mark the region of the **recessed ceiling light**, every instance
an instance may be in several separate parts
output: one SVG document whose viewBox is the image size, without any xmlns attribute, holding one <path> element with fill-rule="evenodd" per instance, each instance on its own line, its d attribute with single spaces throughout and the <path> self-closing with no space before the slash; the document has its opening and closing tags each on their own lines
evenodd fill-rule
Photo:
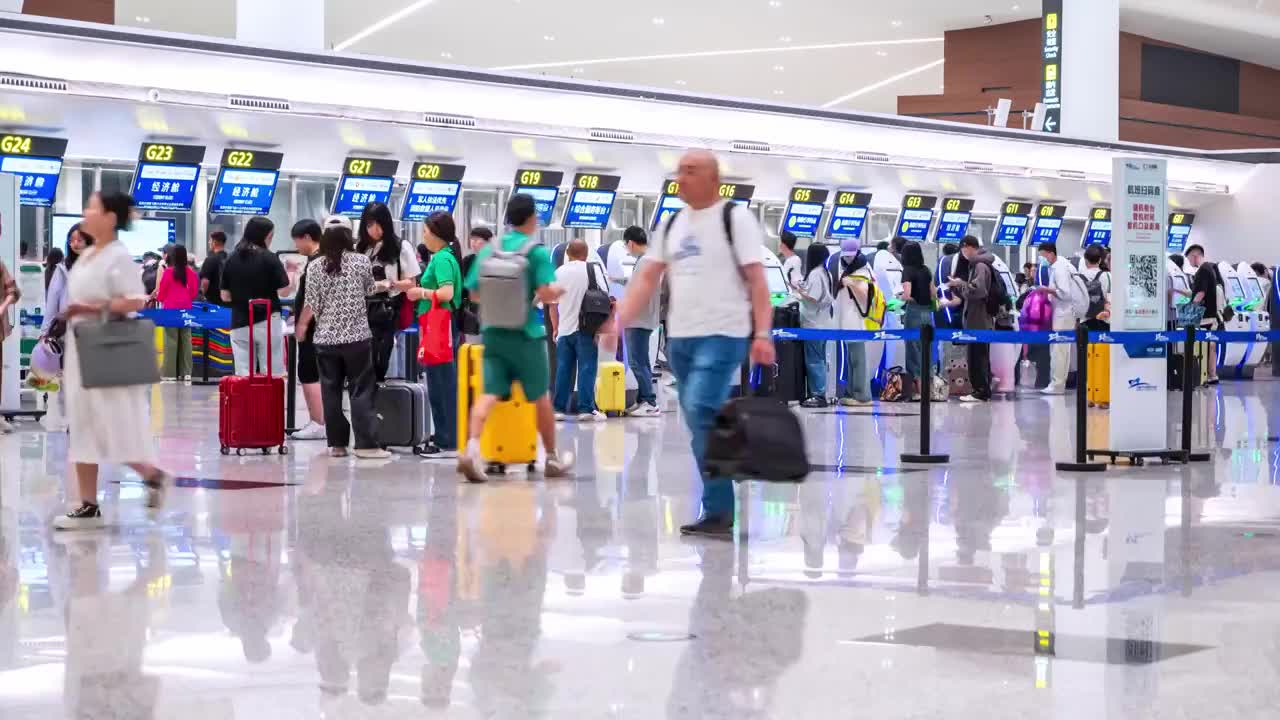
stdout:
<svg viewBox="0 0 1280 720">
<path fill-rule="evenodd" d="M 661 17 L 654 17 L 651 22 L 655 25 L 660 26 L 665 24 L 665 18 Z"/>
<path fill-rule="evenodd" d="M 136 16 L 135 21 L 143 24 L 150 23 L 151 21 L 150 17 L 146 16 Z"/>
<path fill-rule="evenodd" d="M 677 79 L 676 81 L 675 79 L 675 84 L 679 86 L 685 86 L 687 85 L 687 81 L 682 79 Z"/>
<path fill-rule="evenodd" d="M 782 4 L 781 0 L 769 0 L 768 5 L 772 8 L 781 8 Z"/>
<path fill-rule="evenodd" d="M 553 35 L 548 34 L 543 36 L 544 41 L 553 41 L 555 40 L 555 36 Z"/>
<path fill-rule="evenodd" d="M 779 96 L 784 95 L 786 91 L 779 89 L 775 89 L 773 92 L 774 95 Z"/>
<path fill-rule="evenodd" d="M 779 37 L 779 41 L 783 43 L 788 43 L 792 42 L 792 37 L 788 35 L 784 35 Z"/>
<path fill-rule="evenodd" d="M 572 70 L 576 74 L 580 74 L 585 72 L 585 68 L 581 67 L 577 67 Z"/>
<path fill-rule="evenodd" d="M 877 50 L 875 54 L 879 57 L 887 57 L 889 52 L 881 50 Z"/>
<path fill-rule="evenodd" d="M 896 28 L 900 28 L 903 24 L 904 23 L 900 20 L 892 20 L 891 22 L 891 26 Z"/>
<path fill-rule="evenodd" d="M 1020 10 L 1020 5 L 1016 4 L 1011 7 L 1011 10 L 1016 12 Z"/>
<path fill-rule="evenodd" d="M 781 72 L 785 71 L 785 66 L 781 65 L 774 65 L 772 69 L 776 72 Z"/>
<path fill-rule="evenodd" d="M 444 51 L 440 53 L 440 54 L 442 58 L 448 59 L 453 57 L 451 52 L 445 51 Z"/>
</svg>

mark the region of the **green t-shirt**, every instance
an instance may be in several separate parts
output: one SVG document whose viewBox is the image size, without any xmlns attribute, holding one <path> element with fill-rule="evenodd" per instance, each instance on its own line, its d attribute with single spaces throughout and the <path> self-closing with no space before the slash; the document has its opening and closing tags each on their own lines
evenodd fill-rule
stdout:
<svg viewBox="0 0 1280 720">
<path fill-rule="evenodd" d="M 421 287 L 428 290 L 437 290 L 447 285 L 452 286 L 454 291 L 453 299 L 445 302 L 441 306 L 454 311 L 460 307 L 462 287 L 461 269 L 458 261 L 450 248 L 446 247 L 437 252 L 433 253 L 425 271 L 422 276 L 420 282 Z M 420 316 L 430 310 L 431 303 L 429 298 L 418 302 L 416 315 Z"/>
<path fill-rule="evenodd" d="M 546 331 L 541 314 L 534 304 L 534 293 L 537 288 L 551 284 L 555 281 L 555 273 L 550 254 L 544 246 L 538 245 L 530 250 L 527 256 L 529 264 L 530 282 L 529 311 L 524 333 L 530 338 L 544 338 Z M 464 283 L 466 289 L 473 292 L 477 290 L 480 267 L 488 256 L 492 254 L 492 242 L 481 249 L 472 265 Z M 500 242 L 502 250 L 506 252 L 513 252 L 519 249 L 530 239 L 528 235 L 512 230 L 495 242 Z M 481 295 L 477 301 L 483 306 L 484 299 Z"/>
</svg>

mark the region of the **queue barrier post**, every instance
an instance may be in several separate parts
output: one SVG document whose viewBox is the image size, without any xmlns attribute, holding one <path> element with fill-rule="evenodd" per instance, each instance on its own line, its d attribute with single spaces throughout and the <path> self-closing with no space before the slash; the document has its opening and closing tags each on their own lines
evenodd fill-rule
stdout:
<svg viewBox="0 0 1280 720">
<path fill-rule="evenodd" d="M 1076 324 L 1075 343 L 1077 359 L 1076 404 L 1076 447 L 1075 460 L 1071 462 L 1058 462 L 1054 465 L 1059 472 L 1105 472 L 1106 464 L 1088 461 L 1087 435 L 1088 377 L 1088 352 L 1089 340 L 1087 327 L 1083 324 Z"/>
<path fill-rule="evenodd" d="M 1194 325 L 1188 324 L 1185 331 L 1184 347 L 1182 358 L 1182 392 L 1181 415 L 1181 449 L 1185 455 L 1185 462 L 1207 462 L 1212 458 L 1209 452 L 1194 452 L 1191 448 L 1191 431 L 1193 410 L 1192 405 L 1193 401 L 1192 382 L 1193 375 L 1197 374 L 1193 350 L 1196 339 L 1195 335 L 1196 329 Z"/>
<path fill-rule="evenodd" d="M 298 344 L 296 338 L 293 334 L 288 334 L 286 342 L 287 353 L 286 360 L 287 387 L 286 392 L 286 432 L 291 435 L 299 430 L 296 423 L 296 411 L 297 379 L 296 370 L 298 354 Z"/>
<path fill-rule="evenodd" d="M 949 462 L 949 455 L 931 453 L 931 408 L 934 329 L 931 324 L 925 324 L 920 329 L 921 358 L 920 419 L 920 430 L 919 453 L 903 453 L 900 460 L 905 463 L 932 464 L 943 464 Z M 929 378 L 929 383 L 924 379 Z"/>
</svg>

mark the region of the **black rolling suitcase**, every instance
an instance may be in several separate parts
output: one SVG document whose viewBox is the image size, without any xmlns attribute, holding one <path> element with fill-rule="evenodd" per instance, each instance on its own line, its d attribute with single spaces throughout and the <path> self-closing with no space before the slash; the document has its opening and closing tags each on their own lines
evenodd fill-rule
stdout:
<svg viewBox="0 0 1280 720">
<path fill-rule="evenodd" d="M 375 403 L 375 410 L 380 417 L 379 444 L 384 447 L 398 447 L 409 448 L 416 454 L 422 454 L 429 442 L 432 428 L 430 409 L 427 399 L 427 392 L 424 384 L 393 382 L 379 386 Z"/>
<path fill-rule="evenodd" d="M 773 398 L 783 402 L 798 402 L 805 399 L 806 381 L 803 346 L 800 341 L 783 341 L 775 342 L 777 361 L 774 367 L 754 367 L 751 371 L 751 379 L 755 396 Z M 773 315 L 773 328 L 800 328 L 799 308 L 795 305 L 775 307 Z"/>
</svg>

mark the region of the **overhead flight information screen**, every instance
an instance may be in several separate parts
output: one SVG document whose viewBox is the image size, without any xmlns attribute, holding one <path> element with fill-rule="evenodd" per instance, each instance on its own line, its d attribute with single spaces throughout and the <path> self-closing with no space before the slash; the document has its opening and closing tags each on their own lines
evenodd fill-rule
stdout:
<svg viewBox="0 0 1280 720">
<path fill-rule="evenodd" d="M 1109 246 L 1111 239 L 1112 229 L 1111 208 L 1095 208 L 1091 210 L 1085 233 L 1083 244 L 1086 247 L 1093 245 Z"/>
<path fill-rule="evenodd" d="M 1177 253 L 1181 253 L 1188 243 L 1195 217 L 1194 213 L 1186 213 L 1176 212 L 1170 214 L 1169 220 L 1168 251 Z"/>
<path fill-rule="evenodd" d="M 678 197 L 680 187 L 678 182 L 674 180 L 667 180 L 664 184 L 656 207 L 651 225 L 651 230 L 657 229 L 660 225 L 664 225 L 669 217 L 685 207 L 685 202 Z"/>
<path fill-rule="evenodd" d="M 868 213 L 872 197 L 871 193 L 848 191 L 838 191 L 835 195 L 835 200 L 825 237 L 832 240 L 855 239 L 860 238 Z"/>
<path fill-rule="evenodd" d="M 142 145 L 132 187 L 132 193 L 138 208 L 143 210 L 185 212 L 191 210 L 205 148 L 201 146 L 178 145 L 159 143 L 147 143 Z"/>
<path fill-rule="evenodd" d="M 215 215 L 265 215 L 269 213 L 277 184 L 278 174 L 283 158 L 282 154 L 252 150 L 226 149 L 223 154 L 216 183 L 209 205 L 209 213 Z"/>
<path fill-rule="evenodd" d="M 902 208 L 899 215 L 896 235 L 908 240 L 921 241 L 926 238 L 931 225 L 938 198 L 934 196 L 930 196 L 915 194 L 907 194 L 903 199 Z"/>
<path fill-rule="evenodd" d="M 513 185 L 513 194 L 527 194 L 534 198 L 539 218 L 539 223 L 544 227 L 551 225 L 553 215 L 564 173 L 560 171 L 537 169 L 519 169 L 516 173 Z"/>
<path fill-rule="evenodd" d="M 602 229 L 607 227 L 620 181 L 620 176 L 588 173 L 578 173 L 575 177 L 563 223 L 566 228 Z"/>
<path fill-rule="evenodd" d="M 1036 211 L 1036 218 L 1030 243 L 1033 247 L 1046 242 L 1056 243 L 1062 227 L 1066 209 L 1066 205 L 1057 205 L 1041 204 Z"/>
<path fill-rule="evenodd" d="M 52 207 L 67 145 L 67 139 L 7 134 L 0 137 L 0 172 L 15 175 L 21 206 Z"/>
<path fill-rule="evenodd" d="M 415 162 L 412 168 L 401 217 L 403 221 L 423 222 L 432 214 L 442 211 L 452 214 L 456 205 L 461 188 L 461 180 L 465 172 L 465 166 L 459 165 L 424 162 Z"/>
<path fill-rule="evenodd" d="M 942 205 L 942 214 L 940 218 L 934 240 L 939 243 L 958 243 L 966 234 L 970 222 L 972 209 L 975 203 L 974 199 L 958 198 L 944 198 Z"/>
<path fill-rule="evenodd" d="M 792 188 L 789 203 L 782 219 L 779 231 L 790 231 L 798 237 L 814 238 L 817 233 L 828 192 L 827 190 L 802 187 Z"/>
<path fill-rule="evenodd" d="M 394 176 L 398 166 L 398 161 L 393 159 L 377 158 L 349 157 L 344 161 L 343 172 L 333 204 L 333 213 L 350 217 L 360 217 L 366 205 L 376 202 L 385 204 L 389 202 L 394 183 Z"/>
<path fill-rule="evenodd" d="M 1031 204 L 1014 201 L 1009 201 L 1004 203 L 1001 216 L 995 234 L 994 244 L 1005 246 L 1016 246 L 1021 244 L 1029 222 L 1029 216 L 1033 208 Z"/>
</svg>

